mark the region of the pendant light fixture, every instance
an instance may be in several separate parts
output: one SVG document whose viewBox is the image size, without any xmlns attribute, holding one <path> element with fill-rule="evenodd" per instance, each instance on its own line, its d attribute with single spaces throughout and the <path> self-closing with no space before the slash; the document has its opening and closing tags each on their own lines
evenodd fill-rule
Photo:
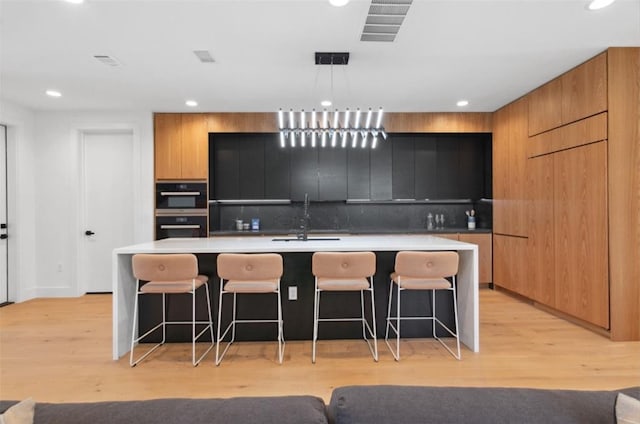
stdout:
<svg viewBox="0 0 640 424">
<path fill-rule="evenodd" d="M 331 106 L 333 99 L 333 65 L 347 65 L 349 58 L 349 53 L 315 53 L 316 65 L 331 65 L 331 91 L 332 99 L 323 101 L 322 105 L 324 109 L 320 111 L 313 109 L 309 111 L 302 110 L 298 112 L 291 109 L 287 111 L 280 109 L 278 113 L 278 123 L 281 147 L 307 147 L 316 148 L 335 147 L 339 145 L 343 148 L 365 148 L 369 147 L 375 149 L 380 139 L 386 139 L 387 135 L 382 123 L 383 111 L 381 107 L 375 110 L 371 108 L 364 110 L 357 108 L 353 110 L 346 108 L 343 112 L 335 108 L 332 112 L 325 107 Z"/>
</svg>

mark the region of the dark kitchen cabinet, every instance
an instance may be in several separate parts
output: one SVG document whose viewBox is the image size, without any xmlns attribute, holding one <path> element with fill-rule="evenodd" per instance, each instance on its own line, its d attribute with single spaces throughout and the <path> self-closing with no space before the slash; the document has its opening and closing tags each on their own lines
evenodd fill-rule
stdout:
<svg viewBox="0 0 640 424">
<path fill-rule="evenodd" d="M 302 202 L 306 193 L 312 201 L 343 201 L 349 199 L 382 200 L 401 199 L 476 199 L 490 197 L 491 157 L 491 136 L 487 134 L 390 134 L 387 140 L 380 139 L 375 149 L 352 148 L 350 143 L 347 147 L 281 147 L 278 134 L 225 134 L 211 134 L 210 159 L 210 183 L 212 199 L 225 200 L 289 199 Z"/>
<path fill-rule="evenodd" d="M 307 147 L 305 148 L 291 148 L 291 200 L 300 201 L 304 200 L 305 193 L 309 195 L 309 200 L 319 200 L 318 177 L 318 150 Z"/>
<path fill-rule="evenodd" d="M 250 137 L 248 140 L 244 140 L 238 143 L 240 152 L 239 159 L 239 195 L 238 199 L 265 199 L 265 142 L 264 138 L 258 135 Z"/>
<path fill-rule="evenodd" d="M 437 184 L 435 193 L 428 198 L 443 199 L 452 199 L 461 198 L 462 187 L 460 187 L 459 166 L 459 154 L 458 143 L 452 143 L 450 136 L 446 135 L 438 136 L 437 144 L 436 180 Z"/>
<path fill-rule="evenodd" d="M 437 173 L 437 150 L 436 152 L 437 143 L 435 137 L 427 137 L 423 139 L 417 139 L 414 144 L 415 151 L 414 156 L 415 199 L 429 199 L 434 198 L 438 188 Z"/>
<path fill-rule="evenodd" d="M 415 195 L 414 180 L 415 182 L 414 167 L 414 141 L 412 137 L 403 137 L 392 140 L 392 198 L 397 199 L 414 199 Z"/>
<path fill-rule="evenodd" d="M 291 195 L 290 182 L 290 150 L 287 148 L 281 148 L 278 140 L 271 134 L 265 135 L 274 137 L 266 144 L 264 154 L 264 199 L 289 199 Z"/>
<path fill-rule="evenodd" d="M 344 200 L 347 198 L 347 151 L 352 149 L 324 148 L 326 149 L 317 149 L 318 155 L 318 199 L 323 201 Z"/>
<path fill-rule="evenodd" d="M 209 166 L 210 178 L 209 184 L 214 188 L 210 195 L 210 199 L 238 199 L 240 192 L 240 163 L 239 165 L 240 152 L 237 145 L 237 141 L 233 139 L 223 137 L 214 139 L 215 152 L 215 161 Z M 210 152 L 214 152 L 210 147 Z"/>
<path fill-rule="evenodd" d="M 360 148 L 361 149 L 347 149 L 347 199 L 370 199 L 371 195 L 370 186 L 370 173 L 371 169 L 370 164 L 370 155 L 369 150 Z"/>
<path fill-rule="evenodd" d="M 390 139 L 394 136 L 389 136 L 388 140 L 379 140 L 376 148 L 370 151 L 370 200 L 388 200 L 392 199 L 392 145 Z"/>
</svg>

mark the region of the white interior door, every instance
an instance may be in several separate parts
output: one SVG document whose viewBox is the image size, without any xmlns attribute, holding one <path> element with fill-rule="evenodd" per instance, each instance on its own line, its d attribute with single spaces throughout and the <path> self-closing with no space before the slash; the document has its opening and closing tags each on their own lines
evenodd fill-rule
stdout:
<svg viewBox="0 0 640 424">
<path fill-rule="evenodd" d="M 7 157 L 6 153 L 7 143 L 7 132 L 5 126 L 0 125 L 0 305 L 8 302 L 8 261 L 7 206 Z"/>
<path fill-rule="evenodd" d="M 82 133 L 84 180 L 83 178 L 83 206 L 84 214 L 83 241 L 83 258 L 80 268 L 80 286 L 88 293 L 112 292 L 112 249 L 133 244 L 134 207 L 133 184 L 133 132 L 114 131 L 102 132 L 91 131 Z"/>
</svg>

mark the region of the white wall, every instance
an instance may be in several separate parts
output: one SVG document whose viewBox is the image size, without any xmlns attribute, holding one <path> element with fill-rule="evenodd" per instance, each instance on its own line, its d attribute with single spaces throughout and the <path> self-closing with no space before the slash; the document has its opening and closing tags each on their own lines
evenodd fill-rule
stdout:
<svg viewBox="0 0 640 424">
<path fill-rule="evenodd" d="M 34 162 L 35 152 L 35 115 L 33 111 L 12 103 L 0 100 L 0 123 L 7 126 L 7 142 L 8 214 L 9 280 L 9 301 L 23 301 L 37 296 L 36 273 L 36 230 L 35 226 L 36 196 L 36 170 Z"/>
<path fill-rule="evenodd" d="M 153 239 L 153 128 L 151 112 L 54 112 L 32 111 L 10 102 L 0 101 L 0 123 L 8 126 L 9 197 L 10 261 L 10 300 L 21 301 L 36 297 L 61 297 L 82 295 L 76 273 L 79 243 L 83 239 L 79 231 L 80 159 L 80 131 L 129 128 L 133 130 L 135 171 L 134 192 L 136 201 L 135 206 L 134 238 L 135 244 Z"/>
<path fill-rule="evenodd" d="M 84 130 L 105 130 L 128 128 L 133 130 L 135 175 L 134 188 L 135 202 L 134 243 L 153 240 L 153 129 L 151 112 L 63 112 L 37 112 L 35 128 L 36 205 L 35 224 L 37 236 L 36 252 L 37 264 L 36 278 L 37 297 L 74 296 L 82 294 L 81 286 L 77 280 L 78 249 L 83 237 L 80 227 L 79 205 L 80 193 L 80 133 Z"/>
</svg>

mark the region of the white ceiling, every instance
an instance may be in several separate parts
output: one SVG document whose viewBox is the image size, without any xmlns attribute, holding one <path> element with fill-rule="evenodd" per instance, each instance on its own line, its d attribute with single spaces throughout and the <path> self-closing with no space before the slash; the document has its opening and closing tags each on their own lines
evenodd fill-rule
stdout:
<svg viewBox="0 0 640 424">
<path fill-rule="evenodd" d="M 606 9 L 594 12 L 586 10 L 587 0 L 498 0 L 414 0 L 394 43 L 360 42 L 360 37 L 371 0 L 353 0 L 343 8 L 330 7 L 327 0 L 258 0 L 142 1 L 86 0 L 81 6 L 59 1 L 0 0 L 0 97 L 36 110 L 270 111 L 282 108 L 321 109 L 320 100 L 331 96 L 331 66 L 314 65 L 315 51 L 348 51 L 352 55 L 348 66 L 333 66 L 334 107 L 383 107 L 388 111 L 460 111 L 454 103 L 463 97 L 471 101 L 464 111 L 492 111 L 611 46 L 640 46 L 640 0 L 619 0 Z M 112 69 L 92 57 L 106 54 L 117 58 L 123 65 Z M 210 50 L 215 64 L 200 64 L 192 50 Z M 64 93 L 57 100 L 43 94 L 51 87 Z M 200 102 L 198 108 L 187 108 L 184 103 L 188 98 Z"/>
</svg>

